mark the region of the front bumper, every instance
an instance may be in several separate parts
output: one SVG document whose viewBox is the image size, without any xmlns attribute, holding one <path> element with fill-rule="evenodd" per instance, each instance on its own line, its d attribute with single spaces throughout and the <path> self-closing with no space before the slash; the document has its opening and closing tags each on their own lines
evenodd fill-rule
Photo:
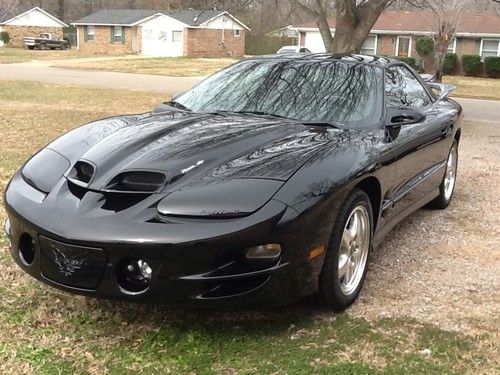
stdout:
<svg viewBox="0 0 500 375">
<path fill-rule="evenodd" d="M 309 259 L 308 252 L 321 242 L 295 212 L 280 202 L 271 201 L 257 213 L 246 218 L 219 221 L 193 220 L 173 221 L 168 223 L 136 222 L 126 224 L 120 220 L 120 215 L 95 216 L 76 215 L 66 206 L 62 207 L 46 198 L 36 202 L 39 197 L 19 176 L 15 176 L 4 197 L 9 218 L 6 228 L 11 244 L 11 256 L 25 272 L 49 285 L 77 294 L 123 300 L 164 303 L 176 305 L 204 307 L 251 307 L 274 306 L 290 303 L 317 290 L 317 281 L 324 256 Z M 144 259 L 153 269 L 152 278 L 147 289 L 138 293 L 131 293 L 121 287 L 117 275 L 123 262 L 130 259 Z M 283 250 L 280 258 L 274 262 L 248 263 L 244 256 L 246 248 L 264 243 L 280 243 Z M 26 238 L 33 239 L 33 259 L 28 263 L 20 251 Z M 63 252 L 55 259 L 47 255 L 55 250 Z M 54 249 L 47 249 L 55 243 Z"/>
</svg>

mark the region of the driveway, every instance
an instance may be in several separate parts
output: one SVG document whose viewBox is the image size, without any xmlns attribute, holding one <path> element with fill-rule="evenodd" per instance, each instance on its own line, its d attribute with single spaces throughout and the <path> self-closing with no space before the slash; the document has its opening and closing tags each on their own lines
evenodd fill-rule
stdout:
<svg viewBox="0 0 500 375">
<path fill-rule="evenodd" d="M 18 64 L 0 64 L 0 79 L 9 79 L 39 81 L 49 83 L 79 85 L 115 89 L 150 91 L 165 94 L 165 96 L 171 96 L 189 89 L 205 77 L 178 77 L 124 73 L 56 68 L 48 66 L 48 64 L 20 63 Z M 456 98 L 463 107 L 467 119 L 472 121 L 497 122 L 500 117 L 500 101 Z"/>
</svg>

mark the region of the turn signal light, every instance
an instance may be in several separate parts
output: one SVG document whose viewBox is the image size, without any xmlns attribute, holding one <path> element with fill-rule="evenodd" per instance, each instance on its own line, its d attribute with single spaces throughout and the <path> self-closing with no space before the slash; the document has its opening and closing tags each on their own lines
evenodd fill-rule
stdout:
<svg viewBox="0 0 500 375">
<path fill-rule="evenodd" d="M 281 254 L 281 246 L 278 244 L 265 244 L 267 245 L 262 245 L 254 247 L 248 249 L 245 256 L 249 259 L 274 259 L 278 258 Z"/>
</svg>

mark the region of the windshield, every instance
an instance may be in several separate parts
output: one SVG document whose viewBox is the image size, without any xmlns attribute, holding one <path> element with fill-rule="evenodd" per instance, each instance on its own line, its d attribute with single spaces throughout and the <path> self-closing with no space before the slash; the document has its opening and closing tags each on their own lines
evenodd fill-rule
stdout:
<svg viewBox="0 0 500 375">
<path fill-rule="evenodd" d="M 348 127 L 371 127 L 380 122 L 381 116 L 380 74 L 379 69 L 367 65 L 328 60 L 316 61 L 286 60 L 266 61 L 250 60 L 238 63 L 213 75 L 176 99 L 179 104 L 195 112 L 213 112 L 220 111 L 265 113 L 309 123 L 328 123 Z"/>
</svg>

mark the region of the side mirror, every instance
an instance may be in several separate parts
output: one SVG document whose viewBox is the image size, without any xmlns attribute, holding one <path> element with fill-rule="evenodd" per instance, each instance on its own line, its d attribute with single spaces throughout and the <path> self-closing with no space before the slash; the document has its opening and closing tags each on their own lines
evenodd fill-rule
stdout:
<svg viewBox="0 0 500 375">
<path fill-rule="evenodd" d="M 424 120 L 426 116 L 420 109 L 412 107 L 388 107 L 386 112 L 386 126 L 391 127 L 398 127 L 404 125 L 414 124 L 420 122 Z"/>
<path fill-rule="evenodd" d="M 431 109 L 433 109 L 442 101 L 446 99 L 449 95 L 449 94 L 455 90 L 456 90 L 456 86 L 446 84 L 436 83 L 428 83 L 429 87 L 434 90 L 436 90 L 439 94 Z"/>
</svg>

